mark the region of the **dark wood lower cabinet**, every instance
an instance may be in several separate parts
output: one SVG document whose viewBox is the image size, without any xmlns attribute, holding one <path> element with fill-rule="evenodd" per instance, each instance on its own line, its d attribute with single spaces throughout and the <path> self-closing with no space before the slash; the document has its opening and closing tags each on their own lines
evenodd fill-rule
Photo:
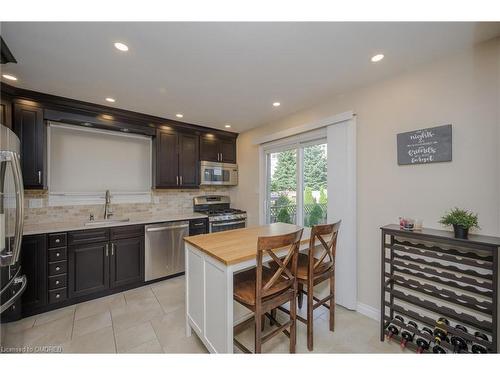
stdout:
<svg viewBox="0 0 500 375">
<path fill-rule="evenodd" d="M 27 287 L 22 296 L 22 306 L 23 314 L 27 314 L 40 308 L 47 304 L 47 256 L 46 235 L 42 234 L 43 235 L 23 236 L 21 255 L 21 273 L 27 276 Z"/>
<path fill-rule="evenodd" d="M 28 285 L 21 299 L 21 313 L 24 317 L 85 301 L 144 285 L 145 259 L 144 224 L 106 228 L 93 229 L 47 234 L 23 236 L 21 259 L 22 274 L 27 275 Z M 208 218 L 190 220 L 190 234 L 207 233 Z"/>
<path fill-rule="evenodd" d="M 68 272 L 69 278 L 69 285 L 68 290 L 69 298 L 73 298 L 81 296 L 96 293 L 108 289 L 110 277 L 109 266 L 109 242 L 98 243 L 86 244 L 71 246 L 68 249 L 68 254 L 69 268 Z"/>
<path fill-rule="evenodd" d="M 110 271 L 110 287 L 113 288 L 144 281 L 144 238 L 141 237 L 117 240 L 116 240 L 111 243 Z"/>
</svg>

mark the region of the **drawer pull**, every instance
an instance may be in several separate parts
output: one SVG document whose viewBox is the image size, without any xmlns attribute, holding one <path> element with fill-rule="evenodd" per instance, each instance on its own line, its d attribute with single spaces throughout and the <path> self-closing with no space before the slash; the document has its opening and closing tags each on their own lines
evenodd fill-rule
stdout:
<svg viewBox="0 0 500 375">
<path fill-rule="evenodd" d="M 55 243 L 60 243 L 60 239 L 59 238 L 55 240 Z"/>
<path fill-rule="evenodd" d="M 60 283 L 59 279 L 58 281 L 57 279 L 55 282 L 56 285 L 59 285 Z"/>
<path fill-rule="evenodd" d="M 56 254 L 56 257 L 60 257 L 60 253 L 58 251 Z"/>
<path fill-rule="evenodd" d="M 60 269 L 60 267 L 58 265 L 55 269 L 57 270 L 55 271 L 59 271 Z"/>
<path fill-rule="evenodd" d="M 56 294 L 55 297 L 57 299 L 61 298 L 60 297 L 60 294 Z"/>
</svg>

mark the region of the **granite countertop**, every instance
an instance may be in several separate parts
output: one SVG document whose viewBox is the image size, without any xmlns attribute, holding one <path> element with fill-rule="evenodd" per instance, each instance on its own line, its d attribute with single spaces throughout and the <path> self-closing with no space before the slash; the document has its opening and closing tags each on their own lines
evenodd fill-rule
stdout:
<svg viewBox="0 0 500 375">
<path fill-rule="evenodd" d="M 137 217 L 135 218 L 131 217 L 129 221 L 123 222 L 116 221 L 98 225 L 84 226 L 87 220 L 62 222 L 42 222 L 35 224 L 25 225 L 23 229 L 23 235 L 30 235 L 69 231 L 91 229 L 110 227 L 124 226 L 138 224 L 146 224 L 163 222 L 206 218 L 206 215 L 190 211 L 170 214 L 165 214 Z M 111 219 L 119 220 L 121 217 Z M 98 222 L 100 219 L 96 219 Z"/>
</svg>

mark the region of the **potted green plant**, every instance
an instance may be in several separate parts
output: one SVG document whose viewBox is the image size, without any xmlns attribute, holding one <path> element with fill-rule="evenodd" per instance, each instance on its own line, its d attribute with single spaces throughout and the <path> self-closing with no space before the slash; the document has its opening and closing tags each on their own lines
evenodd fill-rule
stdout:
<svg viewBox="0 0 500 375">
<path fill-rule="evenodd" d="M 478 215 L 465 209 L 454 208 L 443 216 L 439 222 L 446 226 L 453 226 L 454 230 L 455 238 L 466 239 L 468 238 L 468 233 L 470 228 L 479 228 L 478 221 Z"/>
</svg>

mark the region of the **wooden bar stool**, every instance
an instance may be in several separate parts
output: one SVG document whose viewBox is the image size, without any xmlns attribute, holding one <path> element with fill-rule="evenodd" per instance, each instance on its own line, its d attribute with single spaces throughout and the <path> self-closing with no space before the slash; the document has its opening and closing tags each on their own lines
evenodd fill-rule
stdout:
<svg viewBox="0 0 500 375">
<path fill-rule="evenodd" d="M 257 244 L 256 267 L 252 269 L 234 275 L 234 299 L 244 306 L 254 312 L 254 316 L 234 327 L 234 335 L 250 320 L 255 319 L 255 353 L 261 353 L 261 345 L 282 331 L 290 340 L 290 353 L 294 353 L 296 344 L 296 308 L 291 308 L 289 321 L 283 324 L 278 323 L 269 312 L 283 304 L 289 302 L 291 306 L 295 306 L 295 300 L 297 296 L 297 280 L 296 276 L 298 257 L 298 252 L 303 229 L 292 233 L 274 236 L 259 237 Z M 265 315 L 277 326 L 263 337 L 262 332 Z M 264 252 L 268 254 L 274 267 L 271 269 L 263 266 L 263 258 Z M 283 260 L 277 257 L 274 251 L 281 250 L 288 246 L 288 252 Z M 251 352 L 235 338 L 233 343 L 246 354 Z"/>
<path fill-rule="evenodd" d="M 297 319 L 307 325 L 307 346 L 309 351 L 313 351 L 313 311 L 318 307 L 323 306 L 329 309 L 329 325 L 330 331 L 334 331 L 335 319 L 335 260 L 337 239 L 341 221 L 336 222 L 338 223 L 312 226 L 309 247 L 307 254 L 300 253 L 298 256 L 297 276 L 298 282 L 298 305 L 301 309 L 304 293 L 307 297 L 307 319 L 297 316 Z M 315 286 L 326 280 L 330 281 L 329 295 L 321 299 L 313 295 Z M 279 309 L 285 312 L 290 313 L 286 308 L 280 306 Z M 319 257 L 315 253 L 317 249 L 321 251 Z M 316 248 L 316 240 L 320 241 Z M 304 289 L 305 285 L 307 288 L 307 293 Z M 295 308 L 291 303 L 291 309 Z"/>
</svg>

